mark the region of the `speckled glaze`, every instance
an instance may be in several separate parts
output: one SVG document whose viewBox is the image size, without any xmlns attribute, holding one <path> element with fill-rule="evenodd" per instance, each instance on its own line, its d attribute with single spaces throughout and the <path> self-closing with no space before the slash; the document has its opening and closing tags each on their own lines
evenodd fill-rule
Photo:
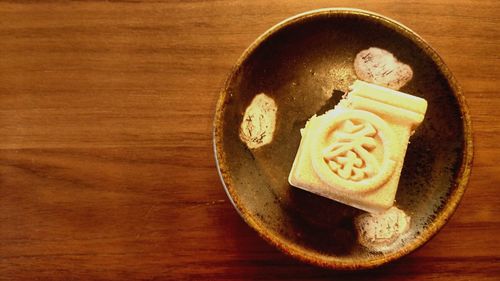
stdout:
<svg viewBox="0 0 500 281">
<path fill-rule="evenodd" d="M 228 196 L 244 220 L 266 240 L 284 252 L 303 261 L 320 266 L 337 269 L 359 269 L 375 267 L 406 255 L 428 241 L 449 219 L 463 195 L 470 173 L 473 151 L 469 114 L 461 89 L 440 57 L 427 43 L 411 30 L 396 22 L 380 15 L 356 9 L 322 9 L 301 14 L 281 22 L 262 35 L 244 52 L 227 79 L 217 104 L 214 126 L 214 146 L 219 172 Z M 358 52 L 372 46 L 391 51 L 399 60 L 413 67 L 414 77 L 401 91 L 424 98 L 429 102 L 425 120 L 410 139 L 395 204 L 412 217 L 410 231 L 384 252 L 371 251 L 361 246 L 357 241 L 354 219 L 361 211 L 290 186 L 286 181 L 300 141 L 300 129 L 313 114 L 320 114 L 332 108 L 355 79 L 353 60 Z M 254 96 L 262 92 L 274 98 L 278 106 L 276 129 L 273 142 L 256 150 L 249 150 L 239 139 L 238 132 L 244 111 Z"/>
</svg>

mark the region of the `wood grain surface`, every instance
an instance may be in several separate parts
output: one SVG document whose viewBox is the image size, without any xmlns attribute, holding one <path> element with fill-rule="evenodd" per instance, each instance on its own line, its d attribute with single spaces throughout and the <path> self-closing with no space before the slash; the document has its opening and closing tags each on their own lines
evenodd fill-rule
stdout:
<svg viewBox="0 0 500 281">
<path fill-rule="evenodd" d="M 243 1 L 8 1 L 0 3 L 0 280 L 458 280 L 500 280 L 500 199 L 498 186 L 500 182 L 500 94 L 498 90 L 500 74 L 500 2 L 463 0 L 417 1 L 378 1 Z M 228 200 L 217 175 L 212 148 L 212 120 L 219 89 L 237 58 L 252 41 L 272 25 L 294 14 L 322 7 L 352 7 L 368 9 L 398 20 L 418 33 L 438 51 L 463 87 L 471 111 L 475 140 L 475 157 L 471 180 L 458 210 L 441 232 L 421 249 L 398 261 L 374 270 L 359 272 L 335 272 L 303 264 L 284 255 L 259 238 L 240 218 Z"/>
</svg>

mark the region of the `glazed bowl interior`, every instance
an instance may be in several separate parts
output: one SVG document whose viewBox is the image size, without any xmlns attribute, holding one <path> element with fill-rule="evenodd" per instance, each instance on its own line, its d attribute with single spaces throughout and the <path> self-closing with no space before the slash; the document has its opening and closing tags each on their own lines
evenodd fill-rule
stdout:
<svg viewBox="0 0 500 281">
<path fill-rule="evenodd" d="M 269 242 L 290 255 L 316 265 L 340 269 L 353 269 L 374 267 L 405 255 L 424 243 L 442 227 L 454 210 L 463 193 L 468 178 L 472 156 L 472 144 L 469 119 L 464 99 L 456 82 L 438 55 L 416 34 L 398 23 L 379 15 L 360 10 L 342 9 L 325 9 L 302 14 L 278 24 L 256 40 L 245 52 L 229 76 L 218 102 L 214 124 L 214 143 L 219 171 L 229 197 L 245 221 Z M 301 139 L 300 130 L 312 115 L 320 114 L 333 107 L 356 79 L 353 62 L 357 53 L 370 47 L 377 47 L 390 51 L 401 61 L 412 67 L 414 76 L 400 91 L 427 99 L 428 105 L 425 120 L 410 139 L 396 198 L 396 205 L 411 216 L 411 227 L 401 241 L 385 252 L 370 251 L 358 243 L 353 219 L 363 212 L 353 208 L 290 186 L 287 179 Z M 273 142 L 258 149 L 249 150 L 239 137 L 239 130 L 245 110 L 255 95 L 264 93 L 274 99 L 278 108 Z"/>
</svg>

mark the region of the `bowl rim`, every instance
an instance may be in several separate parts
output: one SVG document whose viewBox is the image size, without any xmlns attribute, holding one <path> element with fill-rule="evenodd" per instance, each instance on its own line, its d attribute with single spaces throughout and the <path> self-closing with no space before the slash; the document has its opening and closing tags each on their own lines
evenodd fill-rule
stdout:
<svg viewBox="0 0 500 281">
<path fill-rule="evenodd" d="M 304 262 L 326 268 L 345 270 L 367 269 L 376 267 L 395 260 L 409 254 L 429 241 L 449 220 L 456 209 L 464 193 L 469 180 L 473 158 L 473 145 L 471 121 L 468 107 L 461 88 L 451 72 L 437 53 L 429 44 L 416 33 L 404 25 L 392 19 L 374 12 L 352 8 L 324 8 L 304 12 L 288 18 L 280 22 L 269 29 L 252 42 L 239 58 L 231 70 L 220 93 L 216 106 L 213 127 L 213 146 L 218 173 L 227 195 L 233 205 L 245 222 L 269 243 L 276 247 L 286 254 Z M 236 192 L 225 161 L 226 155 L 222 148 L 223 140 L 223 131 L 222 120 L 224 111 L 228 98 L 228 87 L 238 70 L 259 45 L 276 32 L 286 27 L 310 18 L 327 15 L 347 15 L 367 19 L 381 24 L 397 32 L 410 40 L 425 52 L 435 63 L 448 82 L 460 108 L 464 133 L 464 152 L 462 158 L 462 164 L 457 175 L 457 186 L 449 196 L 449 199 L 433 221 L 419 236 L 409 242 L 398 251 L 377 257 L 364 260 L 359 260 L 329 256 L 312 251 L 304 247 L 288 242 L 278 234 L 265 227 L 258 219 L 250 213 L 240 201 Z"/>
</svg>

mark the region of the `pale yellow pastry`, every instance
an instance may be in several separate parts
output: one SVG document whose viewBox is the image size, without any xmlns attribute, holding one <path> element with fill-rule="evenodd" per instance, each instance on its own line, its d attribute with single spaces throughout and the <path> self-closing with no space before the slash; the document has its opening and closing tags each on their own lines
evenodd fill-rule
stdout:
<svg viewBox="0 0 500 281">
<path fill-rule="evenodd" d="M 388 209 L 393 205 L 409 138 L 414 129 L 423 121 L 427 105 L 424 99 L 358 80 L 351 87 L 351 92 L 333 109 L 320 116 L 313 116 L 301 131 L 302 139 L 289 176 L 289 183 L 294 186 L 343 203 L 373 213 L 379 213 Z"/>
</svg>

